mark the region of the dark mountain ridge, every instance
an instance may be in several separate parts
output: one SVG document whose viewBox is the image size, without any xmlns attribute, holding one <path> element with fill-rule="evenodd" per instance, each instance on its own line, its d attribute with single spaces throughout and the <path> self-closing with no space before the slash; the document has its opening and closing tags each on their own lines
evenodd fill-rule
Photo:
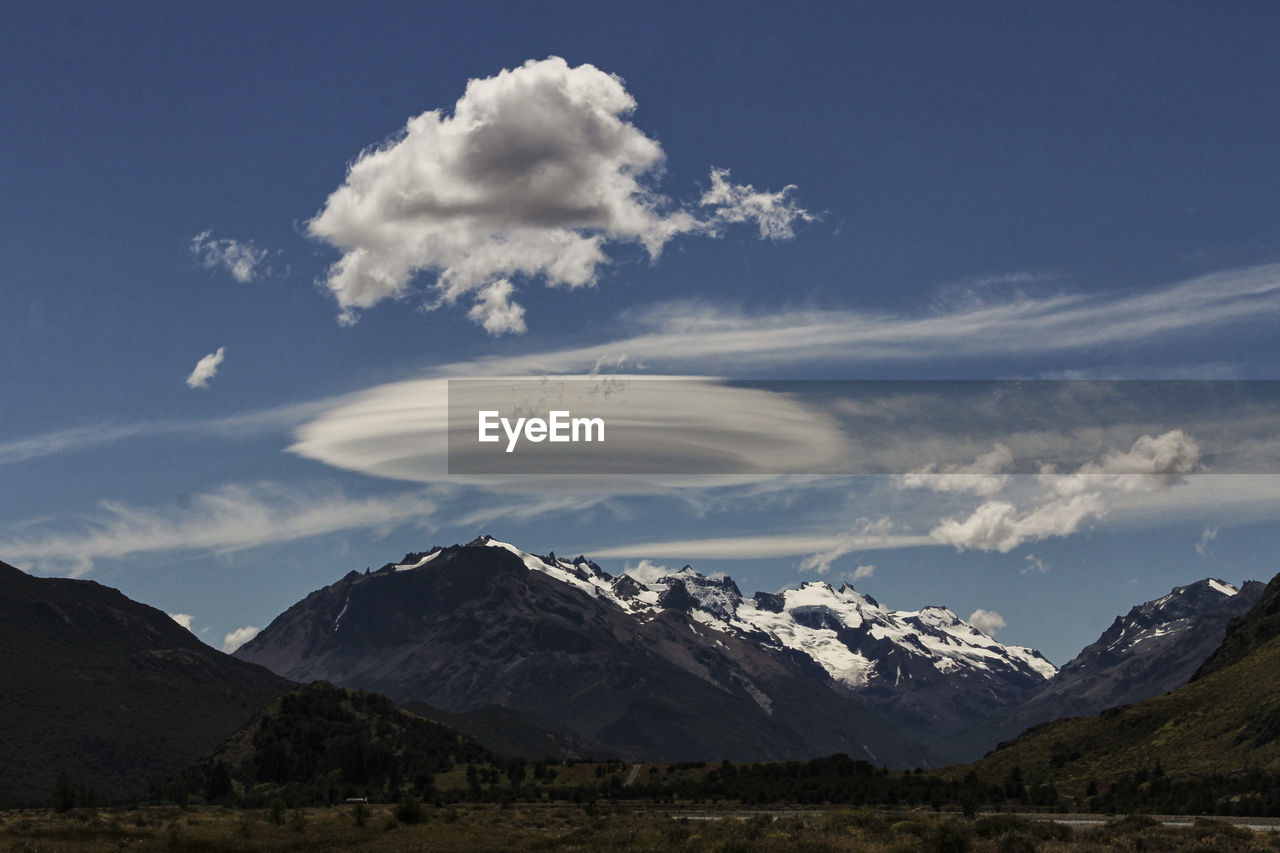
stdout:
<svg viewBox="0 0 1280 853">
<path fill-rule="evenodd" d="M 0 791 L 0 803 L 47 802 L 59 775 L 65 771 L 74 784 L 92 789 L 99 798 L 112 799 L 145 793 L 147 787 L 208 753 L 269 700 L 294 686 L 268 670 L 211 649 L 166 614 L 93 581 L 34 577 L 0 562 Z"/>
</svg>

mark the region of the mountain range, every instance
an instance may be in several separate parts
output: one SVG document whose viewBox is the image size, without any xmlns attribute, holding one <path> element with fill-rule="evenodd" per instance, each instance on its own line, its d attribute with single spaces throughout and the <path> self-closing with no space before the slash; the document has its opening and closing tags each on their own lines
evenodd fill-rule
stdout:
<svg viewBox="0 0 1280 853">
<path fill-rule="evenodd" d="M 0 562 L 0 677 L 0 803 L 45 802 L 60 772 L 104 798 L 135 795 L 212 751 L 270 701 L 304 681 L 324 680 L 386 694 L 409 710 L 467 733 L 501 755 L 690 760 L 810 758 L 840 752 L 884 765 L 908 768 L 973 758 L 1029 726 L 1031 731 L 987 760 L 996 769 L 1043 759 L 1109 773 L 1122 766 L 1088 745 L 1090 737 L 1122 753 L 1129 742 L 1105 727 L 1112 719 L 1149 721 L 1147 707 L 1158 707 L 1166 732 L 1186 726 L 1185 713 L 1236 721 L 1228 743 L 1212 732 L 1226 765 L 1201 751 L 1198 766 L 1228 767 L 1244 744 L 1272 749 L 1280 715 L 1268 703 L 1269 663 L 1256 663 L 1280 635 L 1280 591 L 1252 581 L 1238 589 L 1215 578 L 1188 584 L 1133 608 L 1059 671 L 1032 649 L 998 643 L 940 606 L 897 612 L 852 589 L 818 583 L 745 597 L 729 577 L 701 575 L 692 569 L 640 577 L 611 575 L 584 557 L 537 556 L 484 536 L 470 543 L 410 554 L 376 571 L 354 572 L 303 598 L 233 657 L 214 651 L 164 613 L 91 581 L 36 578 Z M 380 701 L 331 692 L 302 704 L 334 710 L 337 731 Z M 1099 711 L 1102 716 L 1056 723 L 1040 721 Z"/>
<path fill-rule="evenodd" d="M 514 719 L 539 720 L 547 743 L 573 741 L 584 751 L 644 760 L 799 758 L 838 750 L 895 766 L 924 766 L 974 758 L 1033 723 L 1148 698 L 1185 683 L 1222 638 L 1227 620 L 1256 602 L 1263 585 L 1253 582 L 1242 591 L 1215 579 L 1179 587 L 1160 599 L 1135 607 L 1061 671 L 1034 649 L 1000 643 L 938 605 L 914 611 L 894 611 L 847 585 L 836 589 L 822 582 L 746 598 L 729 576 L 704 576 L 689 567 L 653 576 L 611 575 L 588 559 L 537 555 L 484 535 L 473 542 L 414 553 L 367 573 L 353 572 L 288 609 L 235 654 L 297 681 L 322 679 L 423 704 L 457 725 L 484 709 Z"/>
</svg>

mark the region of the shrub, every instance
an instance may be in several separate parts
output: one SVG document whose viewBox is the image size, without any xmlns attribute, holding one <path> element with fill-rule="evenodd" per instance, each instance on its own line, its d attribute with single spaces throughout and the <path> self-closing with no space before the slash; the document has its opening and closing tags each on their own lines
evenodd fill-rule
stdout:
<svg viewBox="0 0 1280 853">
<path fill-rule="evenodd" d="M 415 824 L 423 822 L 425 818 L 422 803 L 418 798 L 410 795 L 405 795 L 400 800 L 395 808 L 394 815 L 399 822 L 407 824 Z"/>
</svg>

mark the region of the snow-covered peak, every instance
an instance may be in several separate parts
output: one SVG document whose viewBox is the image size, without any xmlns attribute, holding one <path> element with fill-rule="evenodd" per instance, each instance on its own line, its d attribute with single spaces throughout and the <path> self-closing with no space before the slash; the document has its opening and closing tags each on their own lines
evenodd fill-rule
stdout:
<svg viewBox="0 0 1280 853">
<path fill-rule="evenodd" d="M 1239 589 L 1233 585 L 1215 578 L 1211 578 L 1206 581 L 1210 588 L 1226 596 L 1233 596 L 1239 594 Z"/>
</svg>

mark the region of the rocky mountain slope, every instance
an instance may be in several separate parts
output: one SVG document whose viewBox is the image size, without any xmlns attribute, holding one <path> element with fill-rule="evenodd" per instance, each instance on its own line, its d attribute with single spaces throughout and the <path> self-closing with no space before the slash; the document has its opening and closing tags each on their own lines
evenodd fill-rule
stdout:
<svg viewBox="0 0 1280 853">
<path fill-rule="evenodd" d="M 161 611 L 131 600 L 116 590 L 91 581 L 34 577 L 0 562 L 0 764 L 0 803 L 48 803 L 59 775 L 65 771 L 73 785 L 92 789 L 100 800 L 146 793 L 147 787 L 208 753 L 268 701 L 295 686 L 263 668 L 211 649 Z"/>
</svg>

